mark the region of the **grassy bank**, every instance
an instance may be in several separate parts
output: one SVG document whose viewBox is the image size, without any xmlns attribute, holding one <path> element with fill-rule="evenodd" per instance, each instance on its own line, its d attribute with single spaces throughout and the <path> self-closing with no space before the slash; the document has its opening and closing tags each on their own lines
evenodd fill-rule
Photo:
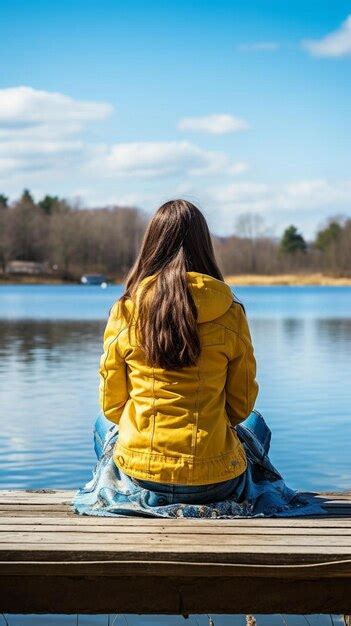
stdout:
<svg viewBox="0 0 351 626">
<path fill-rule="evenodd" d="M 320 273 L 293 274 L 263 275 L 246 274 L 238 275 L 230 275 L 225 277 L 226 282 L 232 285 L 245 286 L 264 286 L 277 285 L 306 286 L 310 285 L 329 286 L 351 286 L 351 277 L 344 277 L 327 275 Z M 21 275 L 14 275 L 8 276 L 0 274 L 0 285 L 11 284 L 47 285 L 72 284 L 79 283 L 79 281 L 67 281 L 56 277 L 35 275 L 31 276 Z M 115 284 L 121 284 L 120 280 L 117 279 L 112 282 Z"/>
<path fill-rule="evenodd" d="M 51 276 L 29 275 L 6 275 L 0 274 L 0 285 L 20 284 L 29 285 L 51 285 L 70 284 L 80 282 L 78 281 L 70 281 L 55 277 Z"/>
<path fill-rule="evenodd" d="M 313 273 L 309 274 L 290 274 L 268 275 L 233 275 L 224 277 L 227 283 L 240 286 L 265 286 L 276 285 L 305 286 L 311 285 L 324 286 L 351 286 L 351 277 L 344 277 L 327 275 L 320 273 Z"/>
</svg>

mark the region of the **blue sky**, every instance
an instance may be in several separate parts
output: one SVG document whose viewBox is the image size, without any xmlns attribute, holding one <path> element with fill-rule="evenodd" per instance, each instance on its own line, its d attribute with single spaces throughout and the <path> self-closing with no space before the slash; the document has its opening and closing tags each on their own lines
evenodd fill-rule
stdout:
<svg viewBox="0 0 351 626">
<path fill-rule="evenodd" d="M 351 32 L 350 3 L 341 1 L 210 1 L 145 2 L 110 0 L 60 1 L 2 0 L 0 7 L 0 190 L 13 198 L 26 186 L 37 196 L 50 193 L 81 199 L 83 205 L 134 204 L 151 211 L 168 198 L 182 195 L 202 205 L 214 231 L 223 234 L 234 231 L 239 215 L 248 212 L 261 214 L 269 230 L 278 235 L 284 226 L 294 221 L 310 237 L 329 215 L 351 213 L 350 133 L 351 129 Z"/>
</svg>

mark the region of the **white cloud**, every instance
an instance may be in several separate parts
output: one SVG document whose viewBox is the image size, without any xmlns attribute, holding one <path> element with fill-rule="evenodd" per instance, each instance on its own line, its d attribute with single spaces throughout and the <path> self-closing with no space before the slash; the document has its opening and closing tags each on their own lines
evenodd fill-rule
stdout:
<svg viewBox="0 0 351 626">
<path fill-rule="evenodd" d="M 133 189 L 128 184 L 126 192 L 118 196 L 101 188 L 99 197 L 94 197 L 96 190 L 87 188 L 84 194 L 89 201 L 93 196 L 93 204 L 102 205 L 107 202 L 112 205 L 117 201 L 123 204 L 130 204 L 142 207 L 148 211 L 153 211 L 166 200 L 175 197 L 184 197 L 201 207 L 208 219 L 212 231 L 219 235 L 233 234 L 239 215 L 247 213 L 258 214 L 263 217 L 268 232 L 279 235 L 285 227 L 292 223 L 301 228 L 307 237 L 312 236 L 319 224 L 329 216 L 339 214 L 350 214 L 351 180 L 330 181 L 322 179 L 288 181 L 280 184 L 260 182 L 249 180 L 226 184 L 203 184 L 197 177 L 188 178 L 182 177 L 180 182 L 176 179 L 169 180 L 165 183 L 160 180 L 154 186 L 154 179 L 140 185 L 133 183 Z"/>
<path fill-rule="evenodd" d="M 37 90 L 30 87 L 21 86 L 5 89 L 0 89 L 0 178 L 12 173 L 18 175 L 30 172 L 34 173 L 52 169 L 59 171 L 67 170 L 74 163 L 85 161 L 91 149 L 81 138 L 81 134 L 89 123 L 107 118 L 113 110 L 110 104 L 102 103 L 79 101 L 59 93 L 53 93 Z"/>
<path fill-rule="evenodd" d="M 284 228 L 292 223 L 297 225 L 307 237 L 312 236 L 320 223 L 328 217 L 337 214 L 350 214 L 351 192 L 351 180 L 339 180 L 333 181 L 324 179 L 298 180 L 281 183 L 269 183 L 250 180 L 239 180 L 235 182 L 219 184 L 218 178 L 214 178 L 215 184 L 203 184 L 203 179 L 182 176 L 177 178 L 167 179 L 151 179 L 140 183 L 133 181 L 133 186 L 127 183 L 125 191 L 117 195 L 116 191 L 101 186 L 97 196 L 96 184 L 86 188 L 84 198 L 92 206 L 118 203 L 142 207 L 148 212 L 153 211 L 165 201 L 175 197 L 184 197 L 197 205 L 204 211 L 212 231 L 219 235 L 233 234 L 239 215 L 247 213 L 258 214 L 263 217 L 268 232 L 279 236 Z"/>
<path fill-rule="evenodd" d="M 320 39 L 313 40 L 309 39 L 302 41 L 302 47 L 315 57 L 341 57 L 351 55 L 351 15 L 349 15 L 339 28 Z"/>
<path fill-rule="evenodd" d="M 249 164 L 243 161 L 239 161 L 229 166 L 227 170 L 229 175 L 230 174 L 231 174 L 235 176 L 243 173 L 248 171 L 249 169 Z"/>
<path fill-rule="evenodd" d="M 167 176 L 175 174 L 188 169 L 201 168 L 207 165 L 208 161 L 206 153 L 199 148 L 188 142 L 136 142 L 116 144 L 107 150 L 105 158 L 101 162 L 104 171 L 113 175 L 150 177 L 159 176 Z"/>
<path fill-rule="evenodd" d="M 241 213 L 246 210 L 251 212 L 280 211 L 294 211 L 301 212 L 326 208 L 332 211 L 348 208 L 351 200 L 351 180 L 339 181 L 332 182 L 324 179 L 316 179 L 312 180 L 301 180 L 280 184 L 269 184 L 250 181 L 241 181 L 219 187 L 215 187 L 211 189 L 212 196 L 225 208 L 240 209 Z"/>
<path fill-rule="evenodd" d="M 56 172 L 70 172 L 70 169 L 74 163 L 81 164 L 86 160 L 86 151 L 83 141 L 75 140 L 40 141 L 36 138 L 22 141 L 18 140 L 11 142 L 8 138 L 5 142 L 0 140 L 0 179 L 4 179 L 9 173 L 19 176 L 30 172 L 34 175 L 43 170 L 56 170 Z"/>
<path fill-rule="evenodd" d="M 151 179 L 180 176 L 184 178 L 195 176 L 236 176 L 247 169 L 247 164 L 240 161 L 234 162 L 222 152 L 203 149 L 188 141 L 130 142 L 110 144 L 104 143 L 97 144 L 86 139 L 84 133 L 93 122 L 107 118 L 112 112 L 111 104 L 78 101 L 62 94 L 36 90 L 30 87 L 16 87 L 0 90 L 0 178 L 2 186 L 12 172 L 20 180 L 26 178 L 26 187 L 45 173 L 54 180 L 79 177 L 78 185 L 86 188 L 84 179 L 99 182 L 116 177 L 127 180 L 131 178 Z M 229 124 L 225 115 L 225 119 L 215 120 L 217 124 Z M 229 121 L 233 126 L 233 118 L 229 117 Z"/>
<path fill-rule="evenodd" d="M 12 172 L 16 171 L 17 166 L 18 164 L 18 160 L 6 156 L 2 156 L 0 152 L 0 177 L 2 176 L 6 176 Z"/>
<path fill-rule="evenodd" d="M 200 132 L 221 135 L 246 130 L 249 128 L 247 121 L 241 118 L 238 118 L 228 114 L 211 114 L 211 115 L 199 117 L 187 117 L 180 120 L 178 124 L 178 130 Z"/>
<path fill-rule="evenodd" d="M 115 143 L 95 143 L 83 132 L 89 129 L 91 124 L 108 116 L 112 109 L 110 105 L 76 101 L 61 94 L 50 94 L 27 88 L 9 90 L 0 90 L 0 190 L 14 198 L 27 186 L 37 197 L 47 193 L 56 193 L 70 197 L 83 194 L 82 202 L 88 206 L 120 203 L 135 204 L 150 211 L 164 200 L 176 196 L 184 196 L 212 210 L 211 226 L 216 233 L 232 232 L 236 217 L 243 212 L 258 212 L 265 216 L 269 224 L 281 224 L 292 221 L 303 227 L 309 220 L 311 232 L 317 219 L 338 213 L 349 212 L 351 203 L 351 181 L 331 181 L 321 178 L 274 183 L 261 182 L 237 177 L 248 171 L 248 164 L 241 160 L 234 161 L 229 155 L 219 150 L 207 150 L 190 141 L 146 141 Z M 61 111 L 59 102 L 65 103 Z M 24 105 L 25 100 L 28 104 L 28 111 Z"/>
<path fill-rule="evenodd" d="M 277 51 L 280 47 L 280 43 L 275 41 L 259 41 L 257 42 L 248 43 L 239 45 L 238 48 L 240 51 L 247 52 L 253 52 L 260 51 L 264 52 Z"/>
<path fill-rule="evenodd" d="M 253 181 L 240 181 L 226 185 L 218 185 L 202 190 L 202 196 L 206 196 L 206 202 L 213 209 L 211 225 L 214 231 L 220 234 L 226 234 L 232 232 L 239 215 L 245 213 L 257 213 L 264 217 L 270 230 L 278 234 L 290 223 L 294 223 L 303 229 L 307 236 L 311 236 L 315 230 L 318 222 L 332 215 L 340 213 L 350 214 L 351 190 L 351 180 L 329 181 L 325 179 L 312 179 L 281 183 L 260 183 Z"/>
<path fill-rule="evenodd" d="M 86 122 L 94 120 L 104 119 L 112 113 L 113 107 L 107 103 L 79 101 L 60 93 L 37 90 L 27 86 L 21 86 L 0 90 L 0 129 L 20 129 L 51 124 L 57 124 L 64 128 L 68 123 L 68 128 L 71 128 L 70 124 L 74 124 L 73 129 L 78 130 Z"/>
<path fill-rule="evenodd" d="M 325 202 L 330 200 L 330 195 L 333 189 L 327 181 L 323 179 L 315 179 L 313 180 L 302 180 L 287 184 L 284 189 L 288 197 L 292 199 L 302 199 L 316 201 L 317 197 L 319 204 L 321 201 Z"/>
<path fill-rule="evenodd" d="M 236 175 L 246 170 L 248 165 L 242 162 L 233 163 L 224 153 L 202 149 L 192 143 L 185 141 L 171 141 L 167 142 L 133 142 L 116 144 L 110 147 L 101 147 L 101 152 L 97 154 L 90 164 L 91 169 L 100 172 L 102 176 L 136 177 L 143 178 L 153 178 L 168 177 L 178 175 L 187 176 Z"/>
<path fill-rule="evenodd" d="M 81 151 L 83 144 L 80 140 L 60 141 L 43 141 L 39 142 L 35 140 L 31 140 L 19 141 L 20 140 L 10 141 L 8 140 L 0 142 L 1 150 L 5 153 L 9 155 L 25 156 L 48 155 L 52 154 L 53 155 L 68 151 Z"/>
<path fill-rule="evenodd" d="M 240 181 L 238 182 L 209 188 L 209 194 L 213 204 L 221 211 L 221 216 L 225 225 L 226 221 L 226 213 L 233 214 L 238 214 L 248 212 L 264 212 L 272 209 L 272 190 L 269 185 L 262 183 L 258 183 L 251 181 Z"/>
</svg>

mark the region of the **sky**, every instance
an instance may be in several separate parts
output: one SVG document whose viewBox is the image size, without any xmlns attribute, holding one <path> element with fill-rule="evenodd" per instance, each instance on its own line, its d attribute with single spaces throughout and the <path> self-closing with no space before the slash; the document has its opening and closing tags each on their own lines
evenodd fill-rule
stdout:
<svg viewBox="0 0 351 626">
<path fill-rule="evenodd" d="M 351 215 L 351 4 L 342 0 L 289 0 L 182 0 L 172 1 L 103 0 L 2 0 L 0 4 L 0 191 L 13 199 L 28 187 L 37 199 L 48 193 L 79 201 L 82 206 L 134 205 L 150 213 L 166 200 L 182 196 L 201 206 L 214 233 L 224 235 L 235 231 L 243 213 L 258 214 L 263 231 L 278 236 L 289 223 L 294 223 L 310 238 L 333 215 Z"/>
</svg>

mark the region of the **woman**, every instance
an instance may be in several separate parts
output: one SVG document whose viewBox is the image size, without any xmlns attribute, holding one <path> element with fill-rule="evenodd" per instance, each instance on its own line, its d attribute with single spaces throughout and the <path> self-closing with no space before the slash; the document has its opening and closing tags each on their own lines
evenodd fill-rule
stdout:
<svg viewBox="0 0 351 626">
<path fill-rule="evenodd" d="M 225 283 L 216 261 L 206 220 L 198 208 L 184 200 L 174 200 L 161 206 L 149 224 L 137 259 L 127 279 L 125 292 L 112 308 L 104 336 L 104 350 L 100 366 L 100 404 L 104 418 L 98 418 L 95 436 L 96 451 L 100 459 L 92 481 L 77 495 L 75 504 L 77 512 L 95 514 L 122 514 L 131 513 L 153 515 L 206 514 L 207 508 L 187 508 L 206 504 L 212 516 L 214 510 L 221 516 L 244 514 L 275 514 L 305 507 L 307 502 L 287 487 L 267 456 L 271 433 L 258 412 L 252 412 L 257 395 L 256 366 L 245 310 Z M 109 430 L 105 418 L 117 426 Z"/>
</svg>

